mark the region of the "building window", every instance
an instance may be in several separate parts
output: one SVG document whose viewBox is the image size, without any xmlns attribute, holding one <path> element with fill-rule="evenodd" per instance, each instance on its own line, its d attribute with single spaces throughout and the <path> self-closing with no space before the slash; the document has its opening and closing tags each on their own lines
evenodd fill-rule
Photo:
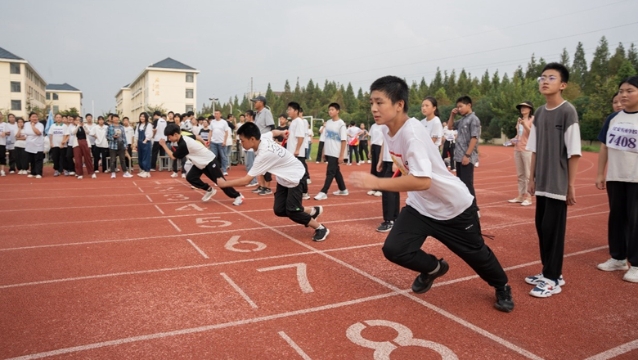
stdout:
<svg viewBox="0 0 638 360">
<path fill-rule="evenodd" d="M 22 109 L 21 104 L 21 100 L 11 100 L 11 110 L 16 111 L 21 111 Z"/>
<path fill-rule="evenodd" d="M 185 97 L 188 99 L 193 99 L 194 95 L 194 93 L 193 89 L 186 89 L 186 92 Z"/>
<path fill-rule="evenodd" d="M 53 105 L 53 113 L 55 114 L 59 113 L 59 106 L 55 105 L 54 107 Z"/>
<path fill-rule="evenodd" d="M 54 101 L 59 99 L 59 98 L 57 93 L 53 93 L 53 94 L 52 96 Z"/>
<path fill-rule="evenodd" d="M 193 111 L 194 111 L 194 106 L 192 105 L 186 105 L 185 110 L 186 112 Z"/>
<path fill-rule="evenodd" d="M 10 63 L 10 73 L 13 74 L 19 74 L 21 73 L 20 68 L 20 64 L 18 63 Z"/>
<path fill-rule="evenodd" d="M 186 76 L 186 82 L 189 83 L 193 83 L 194 81 L 194 74 L 190 73 L 188 73 L 184 76 Z"/>
<path fill-rule="evenodd" d="M 47 92 L 46 95 L 46 100 L 50 100 L 50 93 Z"/>
<path fill-rule="evenodd" d="M 11 87 L 11 92 L 21 92 L 21 83 L 19 82 L 15 82 L 13 81 L 10 83 Z"/>
</svg>

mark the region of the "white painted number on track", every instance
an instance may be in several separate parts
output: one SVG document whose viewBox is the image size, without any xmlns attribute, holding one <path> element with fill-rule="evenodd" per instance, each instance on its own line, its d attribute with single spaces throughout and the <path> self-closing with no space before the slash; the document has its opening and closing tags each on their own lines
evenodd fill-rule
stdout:
<svg viewBox="0 0 638 360">
<path fill-rule="evenodd" d="M 361 323 L 356 323 L 350 326 L 345 333 L 348 339 L 357 345 L 375 350 L 373 355 L 375 360 L 390 360 L 390 354 L 399 347 L 410 346 L 415 346 L 422 347 L 433 350 L 440 355 L 443 360 L 459 360 L 453 351 L 441 344 L 434 342 L 421 339 L 415 339 L 411 330 L 407 327 L 399 323 L 383 320 L 369 320 L 363 322 L 372 327 L 374 326 L 387 327 L 394 329 L 398 334 L 393 340 L 380 342 L 367 339 L 362 336 L 362 331 L 367 327 Z"/>
<path fill-rule="evenodd" d="M 164 197 L 169 201 L 184 201 L 189 199 L 190 198 L 182 194 L 165 194 Z"/>
<path fill-rule="evenodd" d="M 195 204 L 189 204 L 185 205 L 174 210 L 179 211 L 184 211 L 195 210 L 201 212 L 207 208 L 202 208 Z"/>
<path fill-rule="evenodd" d="M 226 227 L 232 225 L 232 222 L 227 221 L 223 220 L 215 220 L 220 218 L 218 217 L 207 217 L 205 218 L 196 218 L 196 223 L 199 227 L 203 228 L 207 228 Z M 219 223 L 216 225 L 210 225 L 213 223 Z"/>
<path fill-rule="evenodd" d="M 297 279 L 300 287 L 303 293 L 310 293 L 314 291 L 309 282 L 307 276 L 306 267 L 306 263 L 296 263 L 294 264 L 284 265 L 265 268 L 257 269 L 257 271 L 261 272 L 277 270 L 291 268 L 297 268 Z"/>
<path fill-rule="evenodd" d="M 231 237 L 229 241 L 225 244 L 225 248 L 230 251 L 241 252 L 255 252 L 263 250 L 266 248 L 265 244 L 257 241 L 243 240 L 239 241 L 240 235 L 236 235 Z M 249 244 L 255 247 L 251 249 L 244 249 L 237 247 L 237 246 L 242 244 Z"/>
</svg>

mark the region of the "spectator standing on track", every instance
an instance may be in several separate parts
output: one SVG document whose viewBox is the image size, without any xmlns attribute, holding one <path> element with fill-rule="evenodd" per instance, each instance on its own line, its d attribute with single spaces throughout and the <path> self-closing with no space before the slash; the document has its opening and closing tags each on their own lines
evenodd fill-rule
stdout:
<svg viewBox="0 0 638 360">
<path fill-rule="evenodd" d="M 542 298 L 548 297 L 561 292 L 561 288 L 565 283 L 562 275 L 567 211 L 567 205 L 575 205 L 575 182 L 581 151 L 581 143 L 578 114 L 573 105 L 562 98 L 562 91 L 568 86 L 569 72 L 563 64 L 551 63 L 545 66 L 539 79 L 539 90 L 547 102 L 536 111 L 526 149 L 532 152 L 532 160 L 529 184 L 529 193 L 536 195 L 536 210 L 535 219 L 539 242 L 542 270 L 540 274 L 526 277 L 525 282 L 536 286 L 530 291 L 530 295 Z"/>
<path fill-rule="evenodd" d="M 126 165 L 129 170 L 132 174 L 133 171 L 132 161 L 133 149 L 133 140 L 135 133 L 135 129 L 130 125 L 130 121 L 128 117 L 124 117 L 122 120 L 122 124 L 125 130 L 125 134 L 127 143 L 126 154 Z M 138 161 L 139 163 L 139 158 Z"/>
<path fill-rule="evenodd" d="M 226 150 L 226 145 L 227 139 L 229 126 L 226 120 L 222 119 L 220 110 L 216 110 L 213 117 L 209 117 L 210 123 L 211 134 L 210 135 L 210 149 L 214 154 L 216 158 L 220 160 L 221 166 L 221 170 L 223 174 L 227 166 L 225 154 Z"/>
<path fill-rule="evenodd" d="M 302 187 L 305 176 L 305 171 L 298 158 L 275 142 L 272 138 L 278 131 L 262 133 L 255 124 L 247 123 L 241 127 L 238 132 L 244 149 L 252 148 L 256 155 L 254 165 L 247 175 L 240 178 L 228 181 L 222 180 L 217 183 L 223 189 L 229 186 L 242 186 L 247 184 L 257 175 L 269 172 L 276 176 L 277 185 L 273 208 L 276 216 L 289 218 L 296 223 L 315 229 L 312 240 L 317 242 L 324 241 L 330 230 L 315 220 L 321 215 L 323 208 L 319 206 L 311 207 L 302 207 Z M 292 122 L 290 132 L 295 130 Z M 293 115 L 298 115 L 298 111 L 292 111 Z M 295 102 L 289 109 L 294 109 Z"/>
<path fill-rule="evenodd" d="M 31 171 L 28 177 L 30 178 L 34 177 L 38 179 L 42 178 L 43 172 L 44 148 L 44 126 L 39 122 L 37 113 L 31 112 L 29 115 L 29 123 L 24 124 L 23 133 L 26 137 L 25 150 L 27 154 Z"/>
<path fill-rule="evenodd" d="M 287 115 L 285 114 L 281 114 L 278 118 L 278 125 L 275 129 L 284 132 L 289 129 Z M 283 134 L 278 136 L 274 137 L 274 140 L 278 142 L 282 147 L 286 147 L 286 143 L 285 143 L 287 140 Z"/>
<path fill-rule="evenodd" d="M 426 117 L 420 121 L 426 129 L 427 132 L 436 146 L 439 147 L 441 144 L 443 136 L 443 128 L 439 116 L 438 104 L 437 100 L 433 97 L 428 96 L 422 101 L 421 110 L 422 114 Z"/>
<path fill-rule="evenodd" d="M 215 188 L 201 180 L 201 175 L 204 174 L 211 180 L 217 184 L 220 179 L 224 179 L 220 169 L 220 160 L 200 142 L 196 140 L 194 136 L 183 136 L 178 126 L 171 124 L 165 128 L 165 135 L 169 141 L 177 144 L 174 151 L 168 148 L 164 139 L 160 143 L 171 159 L 186 158 L 191 161 L 193 165 L 188 172 L 186 179 L 192 186 L 207 191 L 201 200 L 207 202 L 216 192 Z M 239 206 L 243 203 L 244 197 L 232 187 L 222 189 L 224 193 L 229 197 L 234 199 L 233 205 Z"/>
<path fill-rule="evenodd" d="M 230 169 L 231 168 L 232 152 L 233 138 L 234 140 L 233 132 L 235 128 L 235 124 L 232 119 L 234 118 L 230 113 L 226 121 L 229 127 L 226 130 L 226 138 L 224 145 L 224 149 L 225 163 L 226 165 L 223 170 L 224 172 L 224 176 L 227 176 Z"/>
<path fill-rule="evenodd" d="M 16 161 L 16 167 L 19 175 L 27 175 L 29 172 L 29 166 L 28 155 L 26 151 L 26 137 L 24 129 L 25 125 L 25 121 L 22 117 L 18 117 L 16 122 L 18 129 L 16 133 L 15 153 Z"/>
<path fill-rule="evenodd" d="M 245 163 L 246 171 L 249 173 L 254 163 L 255 154 L 252 148 L 247 149 L 242 146 L 245 152 Z M 262 189 L 262 184 L 257 181 L 259 177 L 263 183 L 263 176 L 259 176 L 253 178 L 251 182 L 246 187 L 251 187 L 258 186 L 251 192 L 255 193 L 259 193 Z M 254 122 L 254 112 L 251 110 L 246 110 L 245 115 L 246 123 L 250 122 Z M 239 133 L 238 136 L 239 139 Z"/>
<path fill-rule="evenodd" d="M 149 122 L 149 116 L 146 112 L 142 112 L 139 117 L 139 120 L 135 132 L 134 143 L 137 147 L 138 157 L 138 161 L 140 169 L 138 176 L 143 178 L 147 178 L 151 177 L 150 171 L 151 165 L 151 156 L 152 148 L 153 130 L 152 126 Z"/>
<path fill-rule="evenodd" d="M 106 137 L 109 143 L 110 162 L 111 162 L 110 166 L 111 176 L 112 179 L 116 178 L 116 170 L 117 158 L 119 157 L 120 162 L 123 172 L 123 177 L 128 178 L 132 177 L 127 168 L 125 158 L 125 154 L 127 145 L 124 127 L 119 122 L 119 115 L 113 114 L 111 119 L 112 123 L 108 128 Z"/>
<path fill-rule="evenodd" d="M 380 171 L 378 168 L 379 163 L 384 161 L 385 156 L 382 152 L 383 148 L 383 134 L 381 130 L 381 126 L 374 123 L 371 127 L 369 132 L 370 136 L 371 146 L 371 154 L 372 162 L 371 169 L 370 173 L 374 176 L 378 177 L 382 177 Z M 367 192 L 367 195 L 373 196 L 382 197 L 383 193 L 379 191 L 372 189 Z"/>
<path fill-rule="evenodd" d="M 67 119 L 63 142 L 62 141 L 65 155 L 64 162 L 64 169 L 65 167 L 64 176 L 75 176 L 75 165 L 73 153 L 73 145 L 75 142 L 75 115 L 67 115 Z"/>
<path fill-rule="evenodd" d="M 87 176 L 89 173 L 94 180 L 96 177 L 91 160 L 90 149 L 88 145 L 88 140 L 87 140 L 89 132 L 87 127 L 83 123 L 81 117 L 77 116 L 74 121 L 75 128 L 74 130 L 75 140 L 72 147 L 74 153 L 75 171 L 79 180 L 83 178 L 84 165 L 87 169 Z"/>
<path fill-rule="evenodd" d="M 204 119 L 203 121 L 202 119 L 202 126 L 198 128 L 198 134 L 194 134 L 194 135 L 198 135 L 202 138 L 204 145 L 208 148 L 210 148 L 210 134 L 211 130 L 209 125 L 209 121 L 208 119 Z"/>
<path fill-rule="evenodd" d="M 89 113 L 85 115 L 85 125 L 88 131 L 88 139 L 87 139 L 89 147 L 91 151 L 91 156 L 93 160 L 97 156 L 96 151 L 97 153 L 97 148 L 95 144 L 96 139 L 95 136 L 92 136 L 93 130 L 95 126 L 98 126 L 93 122 L 93 118 L 92 114 Z M 92 160 L 93 162 L 95 172 L 94 173 L 98 170 L 95 166 L 95 162 L 96 161 Z"/>
<path fill-rule="evenodd" d="M 158 156 L 163 156 L 163 150 L 159 143 L 160 140 L 166 140 L 166 137 L 164 135 L 164 130 L 167 124 L 166 120 L 162 116 L 161 111 L 155 111 L 153 114 L 153 141 L 151 159 L 151 172 L 155 171 L 157 164 Z"/>
<path fill-rule="evenodd" d="M 365 123 L 360 123 L 359 143 L 359 147 L 360 163 L 364 163 L 364 153 L 367 163 L 371 163 L 369 152 L 369 147 L 368 142 L 369 132 L 367 131 Z"/>
<path fill-rule="evenodd" d="M 339 196 L 345 196 L 349 195 L 339 165 L 343 164 L 346 151 L 347 132 L 345 122 L 339 118 L 340 109 L 340 105 L 336 103 L 330 103 L 328 111 L 330 119 L 324 123 L 324 128 L 323 132 L 325 137 L 324 144 L 324 156 L 327 162 L 326 177 L 323 188 L 314 198 L 316 200 L 324 200 L 328 198 L 327 193 L 332 183 L 335 178 L 339 189 L 332 194 Z"/>
<path fill-rule="evenodd" d="M 607 189 L 609 204 L 610 208 L 608 226 L 608 241 L 611 258 L 603 263 L 598 264 L 598 269 L 605 271 L 623 271 L 628 270 L 622 278 L 626 281 L 638 284 L 638 143 L 638 76 L 633 76 L 622 81 L 619 86 L 618 96 L 624 109 L 611 115 L 607 118 L 597 139 L 601 142 L 598 163 L 598 170 L 596 184 L 597 188 L 601 190 Z M 605 177 L 605 169 L 607 165 L 607 173 Z"/>
<path fill-rule="evenodd" d="M 457 131 L 449 128 L 446 122 L 442 124 L 443 126 L 443 135 L 444 141 L 442 155 L 442 159 L 449 162 L 447 166 L 452 172 L 456 173 L 455 161 L 454 160 L 455 144 L 457 135 Z"/>
<path fill-rule="evenodd" d="M 94 171 L 96 172 L 100 171 L 98 166 L 101 161 L 102 168 L 102 172 L 104 173 L 108 172 L 108 164 L 107 159 L 109 155 L 109 144 L 106 135 L 107 135 L 108 127 L 105 125 L 103 116 L 98 116 L 98 124 L 94 127 L 92 131 L 89 135 L 95 137 L 96 154 L 98 155 L 93 158 Z M 149 161 L 149 167 L 150 165 L 150 159 Z"/>
<path fill-rule="evenodd" d="M 9 153 L 9 174 L 16 174 L 16 157 L 15 153 L 16 135 L 18 130 L 15 115 L 10 113 L 7 116 L 8 122 L 6 126 L 9 132 L 6 142 L 7 142 L 6 148 Z"/>
<path fill-rule="evenodd" d="M 428 236 L 433 236 L 460 257 L 485 281 L 496 290 L 496 301 L 494 305 L 499 311 L 510 312 L 514 306 L 507 276 L 493 252 L 485 244 L 481 233 L 480 224 L 472 196 L 462 182 L 447 171 L 439 152 L 419 120 L 407 116 L 409 88 L 405 81 L 397 77 L 388 76 L 376 80 L 371 86 L 370 96 L 372 113 L 377 124 L 383 125 L 384 143 L 403 176 L 396 178 L 377 178 L 368 173 L 356 172 L 351 175 L 352 184 L 363 188 L 397 192 L 408 191 L 406 205 L 400 213 L 383 246 L 383 253 L 388 260 L 401 266 L 420 273 L 413 282 L 412 289 L 414 293 L 424 293 L 430 289 L 435 279 L 445 274 L 449 268 L 447 262 L 423 251 L 421 247 Z"/>
<path fill-rule="evenodd" d="M 456 107 L 451 112 L 450 117 L 447 123 L 449 129 L 457 130 L 457 136 L 455 148 L 454 157 L 451 161 L 455 161 L 455 166 L 457 171 L 457 175 L 468 188 L 471 194 L 474 198 L 473 202 L 474 206 L 478 209 L 477 201 L 474 186 L 474 171 L 475 165 L 478 161 L 478 141 L 481 130 L 481 126 L 480 121 L 473 111 L 471 98 L 468 96 L 462 96 L 456 100 Z M 457 114 L 463 116 L 455 124 L 454 119 Z"/>
<path fill-rule="evenodd" d="M 324 161 L 323 156 L 324 156 L 323 152 L 325 140 L 325 136 L 324 131 L 325 127 L 325 123 L 320 127 L 319 132 L 320 134 L 319 139 L 318 150 L 316 156 L 316 163 L 319 163 Z"/>
<path fill-rule="evenodd" d="M 275 126 L 274 120 L 271 112 L 266 106 L 266 98 L 260 95 L 250 100 L 254 103 L 254 106 L 256 113 L 254 117 L 254 122 L 258 127 L 262 133 L 268 132 L 274 130 Z"/>
<path fill-rule="evenodd" d="M 66 155 L 66 148 L 63 153 L 61 146 L 64 138 L 65 127 L 62 122 L 62 118 L 61 114 L 57 113 L 54 118 L 54 123 L 49 129 L 48 135 L 50 144 L 49 159 L 53 161 L 54 177 L 58 176 L 64 172 L 63 166 Z"/>
<path fill-rule="evenodd" d="M 7 162 L 6 149 L 7 142 L 7 138 L 10 134 L 10 131 L 7 125 L 4 121 L 4 116 L 0 111 L 0 176 L 4 177 L 6 175 L 5 171 L 5 167 Z"/>
<path fill-rule="evenodd" d="M 517 173 L 518 185 L 518 197 L 507 201 L 511 203 L 521 203 L 522 206 L 528 206 L 532 205 L 532 196 L 528 191 L 528 187 L 531 169 L 531 161 L 532 153 L 526 150 L 529 135 L 534 118 L 533 116 L 534 112 L 533 103 L 526 101 L 516 106 L 521 116 L 517 120 L 517 134 L 512 142 L 516 144 L 514 154 Z"/>
<path fill-rule="evenodd" d="M 307 138 L 308 129 L 310 129 L 310 124 L 308 120 L 304 117 L 303 113 L 303 109 L 300 105 L 299 116 L 303 121 L 305 125 L 306 132 L 306 136 Z M 312 139 L 311 138 L 307 144 L 306 142 L 306 147 L 305 151 L 303 155 L 306 160 L 309 158 L 312 143 Z M 311 183 L 309 171 L 307 164 L 307 162 L 304 162 L 304 166 L 306 170 L 305 177 L 306 175 L 306 179 L 307 185 Z M 304 139 L 305 142 L 308 139 Z M 309 195 L 307 198 L 309 199 Z"/>
<path fill-rule="evenodd" d="M 302 199 L 309 199 L 307 177 L 308 172 L 305 160 L 305 153 L 307 145 L 306 137 L 307 133 L 307 128 L 305 123 L 302 118 L 299 117 L 299 113 L 300 105 L 295 102 L 289 102 L 287 108 L 287 114 L 292 120 L 290 124 L 288 138 L 286 148 L 291 153 L 299 160 L 304 168 L 304 174 L 300 181 L 300 188 L 302 192 Z"/>
<path fill-rule="evenodd" d="M 355 122 L 351 120 L 349 127 L 347 128 L 348 144 L 348 148 L 349 160 L 348 165 L 352 165 L 352 161 L 355 160 L 357 165 L 360 165 L 359 158 L 359 140 L 358 138 L 361 132 L 361 130 L 357 127 Z M 354 152 L 354 158 L 352 157 Z"/>
</svg>

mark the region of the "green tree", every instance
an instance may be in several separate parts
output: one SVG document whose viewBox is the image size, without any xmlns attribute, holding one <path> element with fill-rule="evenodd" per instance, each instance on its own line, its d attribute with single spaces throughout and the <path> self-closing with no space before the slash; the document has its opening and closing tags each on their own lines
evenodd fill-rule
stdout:
<svg viewBox="0 0 638 360">
<path fill-rule="evenodd" d="M 566 48 L 563 48 L 563 50 L 561 54 L 559 62 L 565 66 L 567 67 L 570 72 L 572 71 L 571 66 L 572 68 L 569 54 Z"/>
<path fill-rule="evenodd" d="M 628 77 L 636 75 L 637 73 L 636 69 L 633 66 L 629 60 L 625 60 L 619 68 L 615 78 L 615 83 L 618 84 L 623 80 L 627 78 Z"/>
<path fill-rule="evenodd" d="M 626 55 L 624 47 L 622 43 L 619 43 L 619 44 L 616 49 L 614 54 L 609 60 L 609 74 L 613 76 L 614 75 L 616 75 L 621 66 L 626 59 Z"/>
<path fill-rule="evenodd" d="M 490 92 L 492 85 L 491 81 L 490 83 L 490 78 L 488 70 L 486 70 L 481 79 L 479 87 L 480 89 L 481 94 L 486 95 Z"/>
<path fill-rule="evenodd" d="M 570 81 L 577 84 L 580 88 L 584 87 L 586 78 L 588 73 L 588 67 L 582 42 L 579 42 L 576 49 L 574 56 L 574 60 L 571 68 Z"/>
<path fill-rule="evenodd" d="M 634 43 L 632 43 L 627 53 L 627 58 L 631 63 L 636 71 L 638 72 L 638 51 L 635 46 Z"/>
<path fill-rule="evenodd" d="M 350 113 L 355 113 L 357 109 L 358 105 L 358 102 L 356 97 L 352 86 L 349 82 L 348 85 L 345 91 L 344 96 L 344 108 L 345 106 L 347 112 Z"/>
<path fill-rule="evenodd" d="M 580 123 L 581 139 L 591 141 L 596 140 L 605 119 L 611 112 L 611 99 L 616 90 L 613 79 L 609 78 L 603 81 L 598 74 L 591 79 L 593 86 L 592 92 L 588 96 L 587 106 L 582 116 Z"/>
<path fill-rule="evenodd" d="M 429 94 L 435 93 L 437 91 L 444 86 L 442 73 L 441 72 L 439 68 L 437 66 L 437 70 L 434 78 L 430 84 L 429 89 Z"/>
<path fill-rule="evenodd" d="M 603 35 L 594 53 L 593 59 L 591 63 L 589 74 L 586 79 L 586 83 L 583 89 L 586 94 L 591 94 L 600 85 L 595 81 L 606 81 L 609 76 L 609 62 L 610 54 L 607 40 Z"/>
</svg>

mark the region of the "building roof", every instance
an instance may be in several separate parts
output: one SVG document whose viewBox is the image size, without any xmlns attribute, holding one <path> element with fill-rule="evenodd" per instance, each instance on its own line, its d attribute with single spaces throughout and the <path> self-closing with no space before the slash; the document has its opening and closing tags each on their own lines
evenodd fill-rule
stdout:
<svg viewBox="0 0 638 360">
<path fill-rule="evenodd" d="M 161 68 L 170 69 L 191 70 L 196 70 L 196 69 L 189 66 L 173 59 L 169 57 L 165 59 L 149 66 L 149 68 Z"/>
<path fill-rule="evenodd" d="M 0 47 L 0 58 L 6 59 L 19 60 L 23 60 L 25 59 L 21 58 L 14 54 Z"/>
<path fill-rule="evenodd" d="M 62 84 L 49 84 L 46 86 L 46 90 L 49 91 L 77 91 L 79 92 L 80 90 L 66 83 Z"/>
</svg>

